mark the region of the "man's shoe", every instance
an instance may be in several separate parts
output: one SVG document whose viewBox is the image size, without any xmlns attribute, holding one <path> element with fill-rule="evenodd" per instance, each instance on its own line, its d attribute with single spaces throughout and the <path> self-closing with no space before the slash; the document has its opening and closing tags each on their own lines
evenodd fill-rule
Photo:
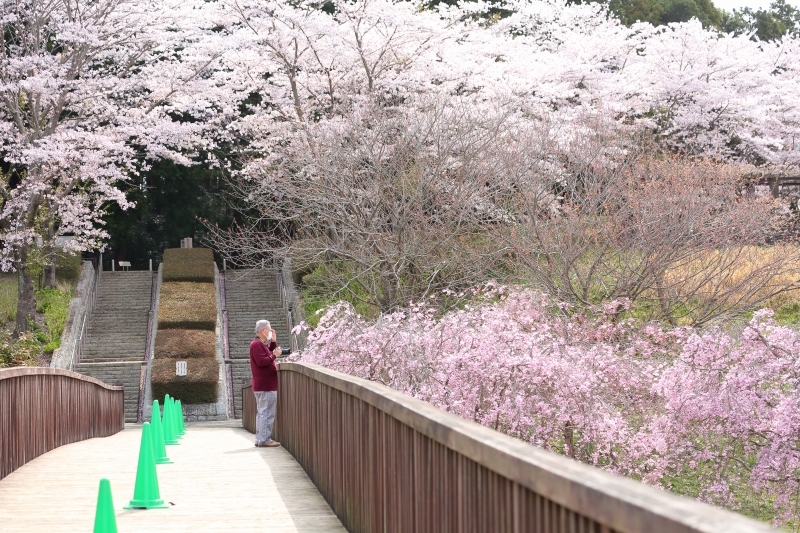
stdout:
<svg viewBox="0 0 800 533">
<path fill-rule="evenodd" d="M 262 447 L 278 447 L 281 445 L 276 441 L 271 441 L 262 445 L 264 446 Z"/>
</svg>

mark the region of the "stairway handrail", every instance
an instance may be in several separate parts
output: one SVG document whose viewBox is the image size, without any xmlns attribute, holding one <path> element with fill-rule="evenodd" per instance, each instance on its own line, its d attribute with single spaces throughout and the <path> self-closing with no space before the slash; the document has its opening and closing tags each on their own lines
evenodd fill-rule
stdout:
<svg viewBox="0 0 800 533">
<path fill-rule="evenodd" d="M 153 359 L 153 339 L 155 326 L 154 321 L 157 298 L 158 298 L 158 287 L 161 270 L 161 264 L 156 271 L 151 271 L 151 299 L 150 306 L 148 310 L 147 321 L 145 352 L 143 358 L 144 363 L 140 371 L 139 398 L 137 408 L 137 423 L 142 423 L 144 420 L 144 399 L 146 392 L 148 383 L 148 369 L 151 359 Z"/>
<path fill-rule="evenodd" d="M 68 370 L 73 370 L 76 364 L 80 362 L 84 345 L 85 330 L 87 321 L 94 309 L 96 297 L 97 287 L 99 280 L 99 274 L 100 272 L 98 268 L 94 268 L 93 279 L 89 293 L 86 299 L 82 322 L 78 337 L 74 343 L 72 353 L 70 358 Z"/>
<path fill-rule="evenodd" d="M 286 314 L 287 328 L 289 335 L 290 350 L 292 353 L 297 352 L 298 348 L 297 338 L 295 333 L 292 313 L 283 276 L 283 268 L 277 268 L 277 275 L 281 305 Z"/>
<path fill-rule="evenodd" d="M 289 335 L 290 351 L 295 354 L 299 349 L 299 343 L 297 334 L 295 331 L 293 308 L 299 305 L 299 300 L 297 294 L 293 289 L 290 293 L 287 289 L 287 284 L 285 278 L 285 271 L 288 262 L 288 268 L 291 269 L 289 259 L 285 258 L 279 261 L 275 256 L 273 263 L 276 273 L 278 284 L 281 305 L 286 314 L 287 324 Z"/>
<path fill-rule="evenodd" d="M 77 360 L 82 354 L 83 345 L 83 341 L 88 312 L 84 314 L 81 327 L 79 333 L 78 338 L 75 342 L 73 348 L 73 352 L 71 357 L 69 366 L 68 370 L 73 370 Z"/>
</svg>

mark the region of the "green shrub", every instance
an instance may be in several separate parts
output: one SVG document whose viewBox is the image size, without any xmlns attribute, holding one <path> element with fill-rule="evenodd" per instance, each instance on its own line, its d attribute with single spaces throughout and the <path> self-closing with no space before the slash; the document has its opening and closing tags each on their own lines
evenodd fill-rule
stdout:
<svg viewBox="0 0 800 533">
<path fill-rule="evenodd" d="M 215 331 L 217 312 L 214 284 L 209 283 L 178 282 L 167 282 L 162 284 L 158 312 L 158 329 L 199 329 Z"/>
<path fill-rule="evenodd" d="M 301 290 L 301 301 L 306 321 L 312 328 L 316 327 L 323 314 L 316 313 L 343 299 L 353 305 L 357 313 L 366 317 L 375 317 L 377 308 L 370 303 L 370 297 L 359 283 L 352 282 L 343 288 L 337 283 L 342 271 L 346 271 L 348 267 L 342 262 L 332 262 L 320 265 L 302 277 Z M 359 276 L 353 275 L 353 280 Z"/>
<path fill-rule="evenodd" d="M 203 358 L 212 359 L 216 357 L 216 337 L 214 332 L 206 330 L 172 329 L 164 329 L 157 332 L 155 344 L 155 359 L 178 359 Z"/>
<path fill-rule="evenodd" d="M 47 329 L 46 333 L 39 340 L 45 345 L 44 352 L 51 352 L 60 346 L 60 341 L 68 315 L 69 303 L 72 297 L 72 288 L 69 286 L 59 286 L 59 288 L 45 288 L 36 292 L 37 307 L 37 311 L 44 314 L 44 322 Z"/>
<path fill-rule="evenodd" d="M 152 361 L 151 375 L 152 395 L 162 403 L 166 394 L 181 400 L 183 404 L 216 403 L 217 397 L 219 374 L 219 365 L 216 359 L 185 359 L 187 363 L 187 376 L 176 376 L 176 362 L 180 359 L 156 359 Z"/>
<path fill-rule="evenodd" d="M 9 332 L 4 332 L 0 341 L 0 368 L 4 367 L 23 366 L 33 366 L 41 364 L 40 357 L 42 352 L 40 343 L 36 340 L 32 334 L 24 334 L 17 339 L 13 339 Z"/>
<path fill-rule="evenodd" d="M 79 253 L 70 254 L 70 253 L 59 252 L 56 256 L 56 279 L 62 281 L 72 284 L 76 284 L 81 272 L 82 264 L 81 254 Z"/>
<path fill-rule="evenodd" d="M 162 275 L 165 282 L 191 281 L 196 282 L 214 282 L 214 262 L 212 250 L 204 248 L 190 248 L 186 249 L 172 248 L 164 250 Z"/>
<path fill-rule="evenodd" d="M 52 354 L 56 349 L 60 347 L 60 340 L 58 341 L 50 342 L 44 345 L 42 349 L 44 352 Z"/>
</svg>

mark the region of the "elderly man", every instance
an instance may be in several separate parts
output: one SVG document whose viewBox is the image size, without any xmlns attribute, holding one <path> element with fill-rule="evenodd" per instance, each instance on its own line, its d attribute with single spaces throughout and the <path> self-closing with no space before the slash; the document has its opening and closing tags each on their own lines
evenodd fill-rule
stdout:
<svg viewBox="0 0 800 533">
<path fill-rule="evenodd" d="M 256 337 L 250 344 L 250 363 L 252 375 L 252 388 L 257 403 L 256 432 L 255 447 L 278 447 L 279 443 L 271 439 L 271 434 L 276 412 L 278 382 L 277 369 L 275 362 L 277 356 L 281 355 L 281 350 L 278 346 L 275 332 L 267 320 L 258 320 L 255 327 Z"/>
</svg>

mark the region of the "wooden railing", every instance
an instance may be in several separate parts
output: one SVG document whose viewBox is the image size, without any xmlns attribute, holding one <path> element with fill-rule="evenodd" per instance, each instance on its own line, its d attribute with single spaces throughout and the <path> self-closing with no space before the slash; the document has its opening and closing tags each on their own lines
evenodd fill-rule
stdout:
<svg viewBox="0 0 800 533">
<path fill-rule="evenodd" d="M 244 428 L 252 433 L 256 433 L 256 418 L 257 410 L 255 397 L 252 390 L 252 384 L 247 385 L 242 387 L 242 424 Z"/>
<path fill-rule="evenodd" d="M 0 480 L 30 460 L 59 446 L 90 438 L 109 436 L 124 428 L 124 404 L 123 387 L 109 386 L 93 378 L 62 369 L 34 367 L 0 369 Z"/>
<path fill-rule="evenodd" d="M 545 533 L 686 533 L 690 532 L 749 533 L 773 531 L 766 525 L 721 509 L 670 494 L 562 457 L 463 419 L 381 385 L 309 364 L 281 363 L 275 438 L 297 459 L 350 533 L 530 532 Z"/>
</svg>

